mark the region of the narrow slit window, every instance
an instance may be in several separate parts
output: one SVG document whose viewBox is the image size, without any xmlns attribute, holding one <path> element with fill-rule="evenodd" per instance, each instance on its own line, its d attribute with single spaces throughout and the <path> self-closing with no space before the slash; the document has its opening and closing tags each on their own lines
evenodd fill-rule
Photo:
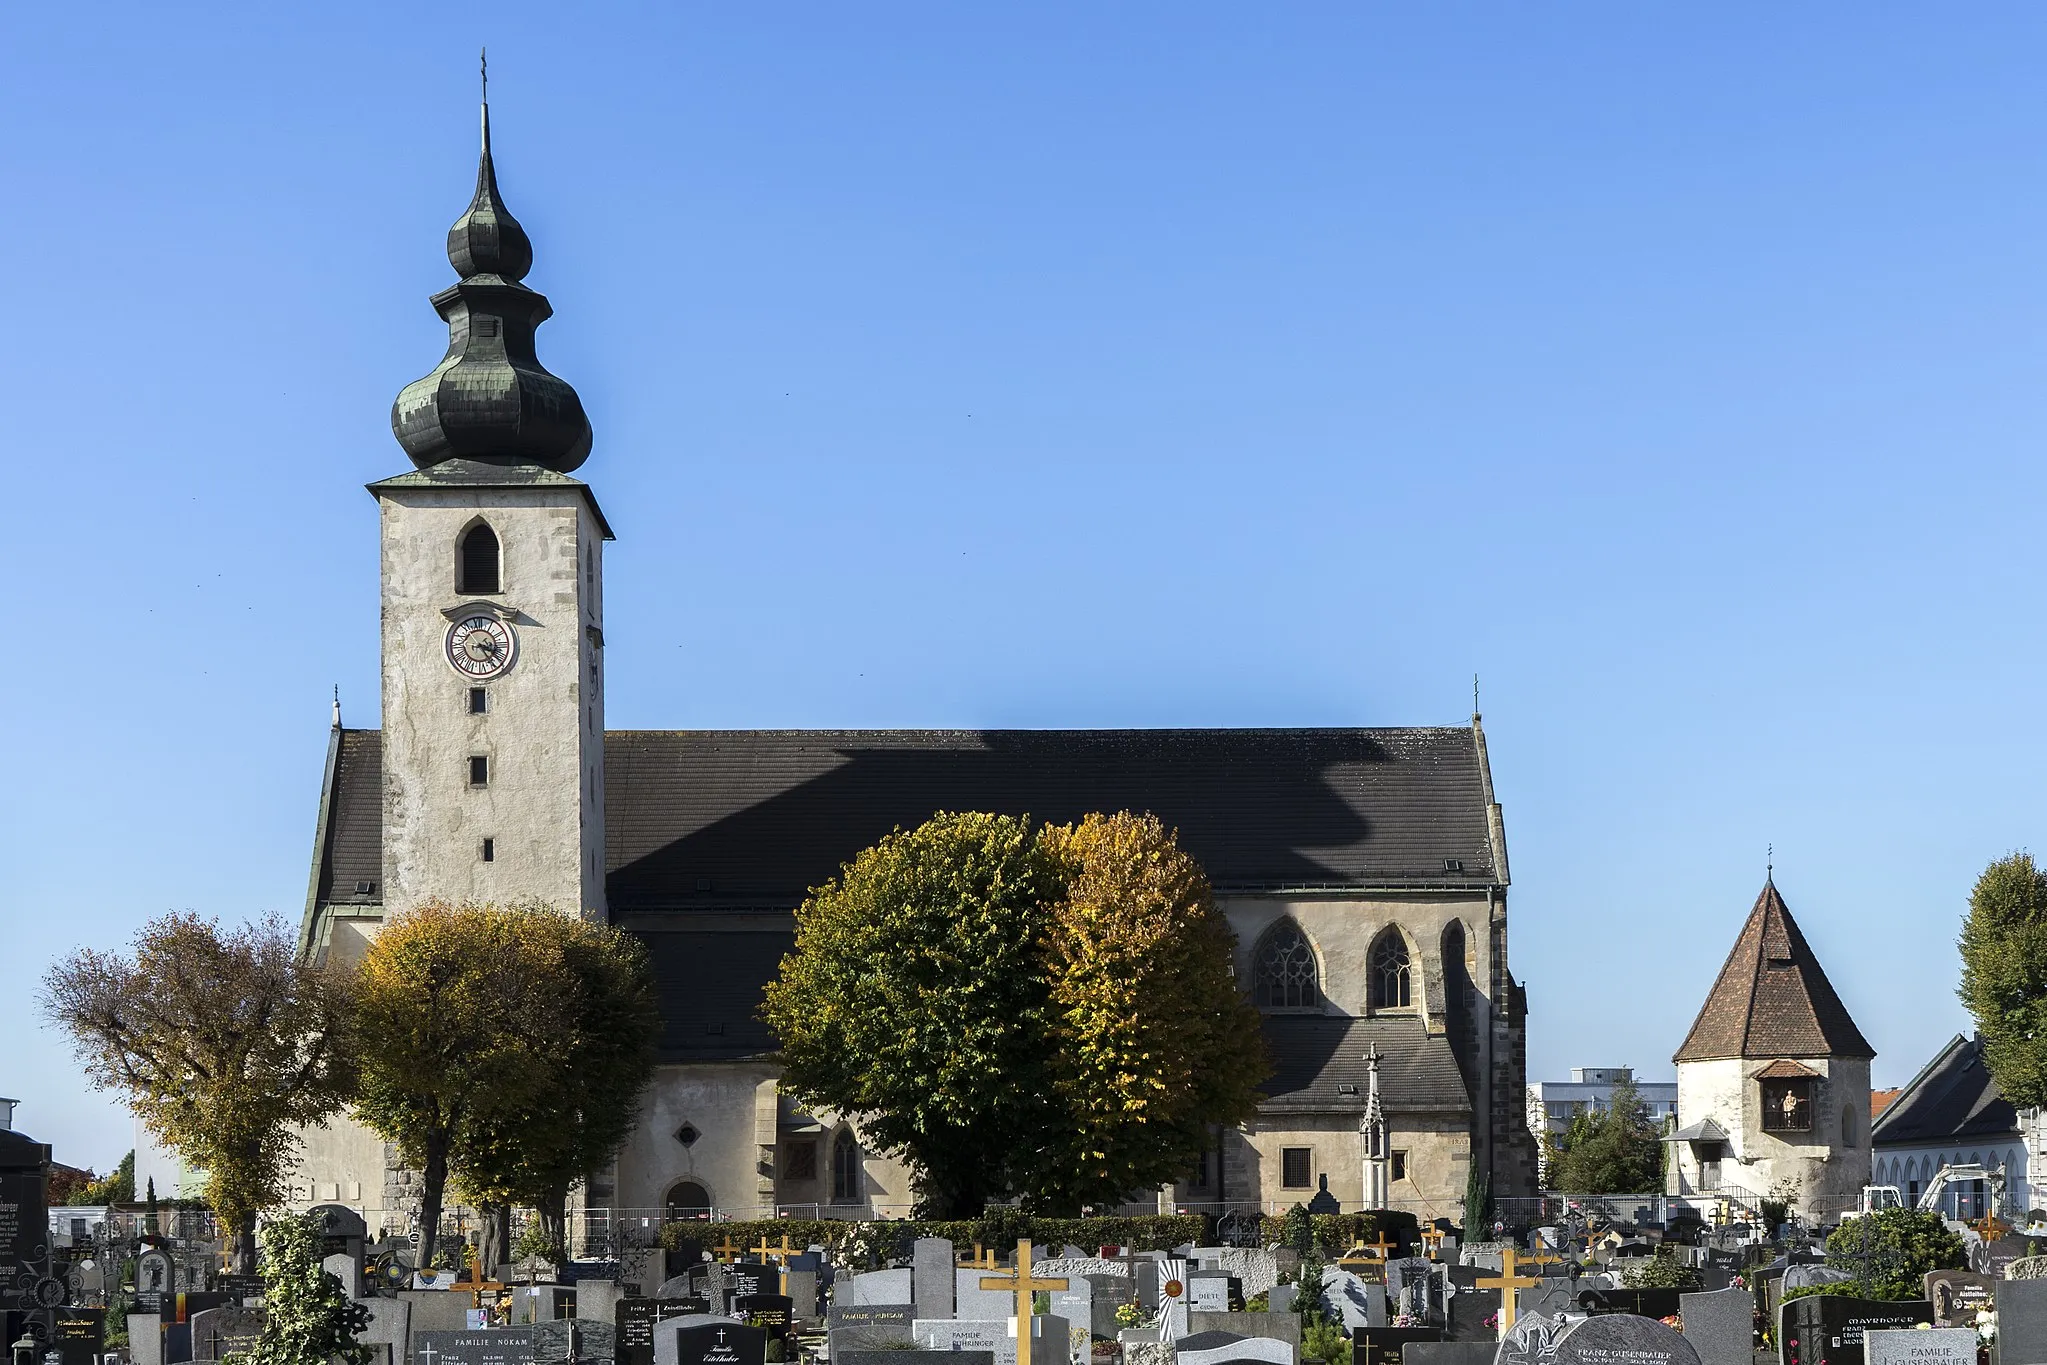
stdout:
<svg viewBox="0 0 2047 1365">
<path fill-rule="evenodd" d="M 465 533 L 460 542 L 458 556 L 458 592 L 474 594 L 495 594 L 501 590 L 501 558 L 499 541 L 488 523 L 478 522 Z"/>
<path fill-rule="evenodd" d="M 483 755 L 474 755 L 469 758 L 469 784 L 473 787 L 488 787 L 490 778 L 490 762 L 488 757 Z"/>
<path fill-rule="evenodd" d="M 473 687 L 468 690 L 468 713 L 474 715 L 482 715 L 488 712 L 488 689 L 481 687 Z"/>
<path fill-rule="evenodd" d="M 494 862 L 495 844 L 494 838 L 488 837 L 481 840 L 481 862 Z"/>
</svg>

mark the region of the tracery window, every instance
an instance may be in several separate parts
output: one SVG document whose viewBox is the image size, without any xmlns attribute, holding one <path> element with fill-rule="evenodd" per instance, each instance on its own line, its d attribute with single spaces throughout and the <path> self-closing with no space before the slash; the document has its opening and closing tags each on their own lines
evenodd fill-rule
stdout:
<svg viewBox="0 0 2047 1365">
<path fill-rule="evenodd" d="M 1266 934 L 1258 949 L 1254 973 L 1254 999 L 1257 1006 L 1271 1008 L 1309 1008 L 1320 1003 L 1318 972 L 1313 952 L 1304 934 L 1291 920 L 1282 920 Z"/>
<path fill-rule="evenodd" d="M 1369 1006 L 1373 1009 L 1407 1008 L 1412 1004 L 1412 976 L 1410 954 L 1405 940 L 1398 930 L 1388 927 L 1373 945 L 1369 966 Z"/>
<path fill-rule="evenodd" d="M 834 1202 L 855 1202 L 861 1198 L 861 1173 L 858 1147 L 850 1129 L 841 1129 L 834 1139 L 832 1153 L 832 1198 Z"/>
</svg>

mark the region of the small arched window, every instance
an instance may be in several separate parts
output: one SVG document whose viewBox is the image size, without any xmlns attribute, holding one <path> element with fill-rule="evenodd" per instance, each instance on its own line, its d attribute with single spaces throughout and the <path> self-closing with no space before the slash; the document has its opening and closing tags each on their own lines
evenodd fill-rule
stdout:
<svg viewBox="0 0 2047 1365">
<path fill-rule="evenodd" d="M 1852 1103 L 1843 1103 L 1841 1115 L 1841 1127 L 1842 1143 L 1844 1147 L 1854 1147 L 1856 1143 L 1855 1112 Z"/>
<path fill-rule="evenodd" d="M 488 523 L 476 522 L 461 538 L 458 554 L 458 592 L 469 594 L 497 593 L 501 591 L 500 548 L 498 539 Z"/>
<path fill-rule="evenodd" d="M 1376 940 L 1371 951 L 1369 967 L 1369 1007 L 1373 1009 L 1407 1008 L 1412 1005 L 1411 962 L 1408 947 L 1404 938 L 1397 929 L 1389 927 Z"/>
<path fill-rule="evenodd" d="M 1282 920 L 1265 935 L 1258 948 L 1254 968 L 1254 999 L 1257 1006 L 1271 1008 L 1309 1008 L 1319 1004 L 1319 983 L 1315 958 L 1304 934 L 1292 920 Z"/>
<path fill-rule="evenodd" d="M 832 1198 L 834 1202 L 857 1202 L 861 1197 L 861 1172 L 858 1146 L 850 1129 L 840 1129 L 834 1140 L 832 1150 Z"/>
</svg>

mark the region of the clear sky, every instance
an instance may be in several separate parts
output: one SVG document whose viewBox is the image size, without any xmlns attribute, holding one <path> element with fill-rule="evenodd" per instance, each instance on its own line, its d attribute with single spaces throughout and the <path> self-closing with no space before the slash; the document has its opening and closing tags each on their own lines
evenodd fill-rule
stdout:
<svg viewBox="0 0 2047 1365">
<path fill-rule="evenodd" d="M 1530 1079 L 1622 1063 L 1660 1079 L 1777 851 L 1777 882 L 1896 1085 L 1967 1021 L 1954 998 L 1956 923 L 1982 864 L 2041 835 L 2041 447 L 2047 396 L 2047 11 L 2039 7 L 1173 4 L 15 5 L 0 50 L 7 627 L 0 695 L 0 1091 L 63 1160 L 105 1168 L 130 1146 L 126 1116 L 84 1092 L 29 1003 L 44 964 L 80 944 L 115 946 L 161 910 L 300 914 L 333 686 L 352 725 L 377 722 L 375 479 L 408 467 L 386 425 L 392 395 L 439 359 L 446 334 L 425 300 L 451 280 L 441 241 L 473 183 L 476 47 L 488 42 L 502 188 L 536 242 L 543 361 L 578 387 L 598 433 L 588 477 L 620 535 L 608 558 L 609 722 L 616 727 L 1378 725 L 1462 723 L 1477 673 L 1512 854 L 1512 967 L 1528 989 Z"/>
</svg>

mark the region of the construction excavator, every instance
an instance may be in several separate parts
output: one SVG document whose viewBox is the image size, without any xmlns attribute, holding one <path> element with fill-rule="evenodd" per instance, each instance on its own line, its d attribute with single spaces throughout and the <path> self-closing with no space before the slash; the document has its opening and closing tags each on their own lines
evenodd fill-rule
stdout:
<svg viewBox="0 0 2047 1365">
<path fill-rule="evenodd" d="M 2006 1178 L 2002 1169 L 1974 1163 L 1947 1164 L 1935 1172 L 1913 1206 L 1919 1210 L 1940 1212 L 1943 1198 L 1950 1188 L 1961 1182 L 1983 1181 L 1989 1194 L 1989 1209 L 1993 1214 L 2006 1208 Z M 1899 1187 L 1887 1185 L 1863 1186 L 1859 1211 L 1845 1216 L 1852 1217 L 1887 1209 L 1907 1207 Z M 2029 1237 L 2047 1237 L 2047 1223 L 2035 1222 L 2019 1229 L 2020 1234 Z M 1969 1224 L 1950 1218 L 1948 1222 L 1959 1230 L 1966 1230 Z"/>
</svg>

